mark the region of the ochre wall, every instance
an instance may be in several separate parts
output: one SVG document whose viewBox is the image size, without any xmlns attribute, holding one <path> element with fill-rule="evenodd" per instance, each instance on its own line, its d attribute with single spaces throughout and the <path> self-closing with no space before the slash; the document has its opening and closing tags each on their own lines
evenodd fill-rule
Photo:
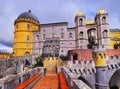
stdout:
<svg viewBox="0 0 120 89">
<path fill-rule="evenodd" d="M 114 38 L 113 41 L 111 38 L 110 43 L 110 45 L 113 50 L 114 48 L 114 44 L 117 42 L 118 43 L 120 43 L 120 32 L 111 31 L 110 33 L 110 37 L 113 38 Z M 116 41 L 115 43 L 115 39 L 116 39 Z"/>
<path fill-rule="evenodd" d="M 26 52 L 32 54 L 33 44 L 33 32 L 34 30 L 38 30 L 39 28 L 39 24 L 30 19 L 20 19 L 22 18 L 18 19 L 15 21 L 14 30 L 14 40 L 13 51 L 16 57 L 17 56 L 24 56 Z M 30 27 L 28 30 L 27 26 L 29 23 Z M 29 40 L 26 39 L 27 36 L 29 36 Z M 28 43 L 29 46 L 27 46 Z"/>
</svg>

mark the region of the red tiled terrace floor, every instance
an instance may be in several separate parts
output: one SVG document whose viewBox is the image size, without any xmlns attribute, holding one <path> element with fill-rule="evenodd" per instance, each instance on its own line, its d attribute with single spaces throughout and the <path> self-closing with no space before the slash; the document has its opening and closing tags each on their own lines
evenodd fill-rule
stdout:
<svg viewBox="0 0 120 89">
<path fill-rule="evenodd" d="M 52 74 L 49 76 L 45 76 L 36 83 L 36 85 L 31 89 L 58 89 L 58 76 L 54 74 L 56 74 L 56 73 L 52 71 L 49 71 L 45 74 Z M 53 74 L 55 75 L 52 75 Z"/>
</svg>

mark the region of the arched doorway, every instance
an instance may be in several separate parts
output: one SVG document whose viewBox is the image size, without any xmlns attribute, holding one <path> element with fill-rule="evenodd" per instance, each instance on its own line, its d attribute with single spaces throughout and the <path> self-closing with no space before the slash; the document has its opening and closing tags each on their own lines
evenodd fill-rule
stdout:
<svg viewBox="0 0 120 89">
<path fill-rule="evenodd" d="M 29 52 L 25 52 L 25 56 L 30 56 L 30 53 Z"/>
<path fill-rule="evenodd" d="M 73 53 L 73 60 L 78 60 L 78 54 L 77 53 Z"/>
<path fill-rule="evenodd" d="M 112 89 L 119 89 L 120 87 L 120 69 L 118 69 L 112 76 L 109 82 L 109 88 Z"/>
</svg>

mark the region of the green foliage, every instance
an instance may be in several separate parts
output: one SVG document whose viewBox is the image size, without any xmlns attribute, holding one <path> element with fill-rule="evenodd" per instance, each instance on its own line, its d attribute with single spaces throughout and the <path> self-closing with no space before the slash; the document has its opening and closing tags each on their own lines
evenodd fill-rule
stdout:
<svg viewBox="0 0 120 89">
<path fill-rule="evenodd" d="M 35 63 L 34 67 L 43 66 L 43 57 L 41 56 L 39 56 L 35 58 L 36 62 L 36 65 Z"/>
<path fill-rule="evenodd" d="M 63 61 L 67 61 L 68 60 L 67 56 L 61 55 L 60 54 L 60 59 Z"/>
</svg>

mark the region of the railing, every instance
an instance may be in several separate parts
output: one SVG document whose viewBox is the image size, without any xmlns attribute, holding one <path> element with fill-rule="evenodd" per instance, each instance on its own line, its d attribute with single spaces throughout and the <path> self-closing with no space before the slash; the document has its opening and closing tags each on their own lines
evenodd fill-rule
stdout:
<svg viewBox="0 0 120 89">
<path fill-rule="evenodd" d="M 28 80 L 20 84 L 15 88 L 17 89 L 31 89 L 35 83 L 37 83 L 40 78 L 41 74 L 42 73 L 38 73 L 33 76 Z"/>
<path fill-rule="evenodd" d="M 58 85 L 60 85 L 60 89 L 69 89 L 69 87 L 65 78 L 62 72 L 60 72 L 59 75 L 60 84 Z"/>
</svg>

